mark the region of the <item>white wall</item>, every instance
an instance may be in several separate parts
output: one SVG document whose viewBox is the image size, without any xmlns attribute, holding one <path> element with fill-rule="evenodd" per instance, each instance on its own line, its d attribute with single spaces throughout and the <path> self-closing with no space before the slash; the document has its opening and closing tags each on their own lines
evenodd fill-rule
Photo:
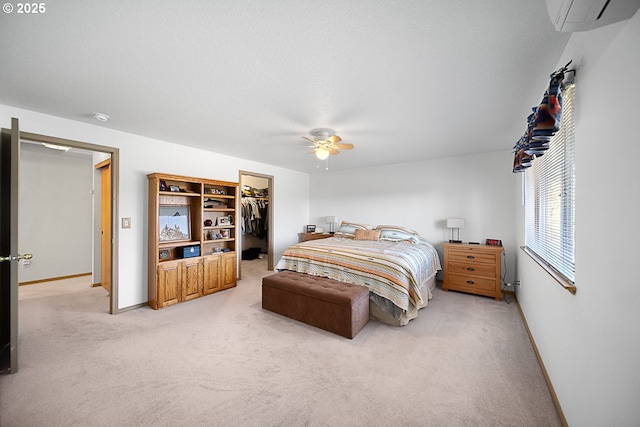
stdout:
<svg viewBox="0 0 640 427">
<path fill-rule="evenodd" d="M 30 253 L 34 255 L 28 268 L 24 268 L 24 260 L 19 267 L 19 282 L 27 282 L 91 272 L 92 222 L 92 179 L 93 167 L 91 155 L 86 154 L 57 151 L 45 148 L 39 144 L 21 143 L 20 164 L 20 192 L 19 253 Z"/>
<path fill-rule="evenodd" d="M 515 267 L 515 234 L 514 181 L 519 182 L 519 176 L 512 173 L 513 155 L 508 149 L 504 152 L 496 152 L 358 169 L 347 171 L 329 171 L 311 175 L 310 223 L 328 229 L 325 216 L 335 215 L 339 223 L 343 220 L 373 225 L 399 225 L 411 228 L 433 243 L 442 256 L 441 242 L 450 240 L 450 230 L 445 227 L 446 218 L 465 218 L 465 227 L 461 231 L 461 240 L 483 242 L 487 238 L 502 239 L 507 256 L 507 280 L 513 280 Z M 514 144 L 505 142 L 508 147 Z"/>
<path fill-rule="evenodd" d="M 274 254 L 276 261 L 287 246 L 298 241 L 298 231 L 308 221 L 309 203 L 309 178 L 307 174 L 250 161 L 177 145 L 172 143 L 112 130 L 99 126 L 59 118 L 13 107 L 0 105 L 0 127 L 11 128 L 11 117 L 18 117 L 22 131 L 120 148 L 120 173 L 119 212 L 118 225 L 122 217 L 132 217 L 132 228 L 119 231 L 119 294 L 118 308 L 130 307 L 147 301 L 147 183 L 146 174 L 154 172 L 160 172 L 238 182 L 239 170 L 249 170 L 274 177 L 273 223 L 274 229 Z"/>
<path fill-rule="evenodd" d="M 640 421 L 640 318 L 637 269 L 639 254 L 640 228 L 638 219 L 640 215 L 637 162 L 640 157 L 640 141 L 638 129 L 640 90 L 638 79 L 640 64 L 640 14 L 636 14 L 631 20 L 584 33 L 574 33 L 557 66 L 562 66 L 572 59 L 577 67 L 576 86 L 576 258 L 576 296 L 564 290 L 523 253 L 518 251 L 518 277 L 522 284 L 517 290 L 518 298 L 569 425 L 576 426 L 637 426 Z M 520 205 L 518 209 L 518 244 L 524 244 L 523 213 Z"/>
</svg>

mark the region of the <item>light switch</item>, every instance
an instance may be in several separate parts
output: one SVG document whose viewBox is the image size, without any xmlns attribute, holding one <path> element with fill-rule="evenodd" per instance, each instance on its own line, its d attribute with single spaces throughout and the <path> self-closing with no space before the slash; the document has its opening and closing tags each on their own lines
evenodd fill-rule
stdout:
<svg viewBox="0 0 640 427">
<path fill-rule="evenodd" d="M 123 229 L 127 229 L 131 228 L 131 218 L 127 218 L 122 218 L 122 227 Z"/>
</svg>

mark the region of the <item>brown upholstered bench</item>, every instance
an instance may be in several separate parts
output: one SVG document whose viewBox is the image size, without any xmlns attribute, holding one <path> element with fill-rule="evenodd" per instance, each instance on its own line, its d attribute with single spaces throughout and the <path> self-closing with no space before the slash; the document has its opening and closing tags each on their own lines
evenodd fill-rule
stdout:
<svg viewBox="0 0 640 427">
<path fill-rule="evenodd" d="M 348 338 L 353 338 L 367 323 L 369 319 L 369 291 L 366 287 L 340 282 L 330 279 L 289 271 L 284 271 L 264 277 L 262 281 L 262 307 L 268 310 Z"/>
</svg>

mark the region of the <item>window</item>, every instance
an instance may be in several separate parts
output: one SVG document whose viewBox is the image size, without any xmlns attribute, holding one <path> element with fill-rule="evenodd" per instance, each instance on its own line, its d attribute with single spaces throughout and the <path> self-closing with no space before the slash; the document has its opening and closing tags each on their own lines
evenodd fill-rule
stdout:
<svg viewBox="0 0 640 427">
<path fill-rule="evenodd" d="M 575 293 L 574 232 L 575 173 L 574 102 L 574 83 L 566 85 L 562 91 L 562 106 L 560 130 L 553 136 L 549 148 L 541 157 L 537 158 L 524 174 L 525 230 L 525 249 L 535 258 L 543 263 L 561 283 L 566 282 L 565 288 L 572 288 Z"/>
</svg>

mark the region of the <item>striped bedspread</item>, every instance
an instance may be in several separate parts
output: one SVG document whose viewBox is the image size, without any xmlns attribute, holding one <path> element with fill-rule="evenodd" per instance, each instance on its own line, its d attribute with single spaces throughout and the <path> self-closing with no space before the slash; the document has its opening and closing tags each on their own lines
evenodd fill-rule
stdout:
<svg viewBox="0 0 640 427">
<path fill-rule="evenodd" d="M 401 309 L 411 314 L 415 314 L 419 308 L 423 307 L 431 297 L 431 292 L 427 286 L 422 286 L 441 269 L 439 258 L 436 249 L 424 239 L 420 244 L 403 242 L 356 240 L 338 237 L 331 237 L 325 239 L 313 240 L 293 245 L 286 250 L 274 269 L 279 270 L 289 270 L 369 287 L 370 291 L 388 300 Z"/>
</svg>

